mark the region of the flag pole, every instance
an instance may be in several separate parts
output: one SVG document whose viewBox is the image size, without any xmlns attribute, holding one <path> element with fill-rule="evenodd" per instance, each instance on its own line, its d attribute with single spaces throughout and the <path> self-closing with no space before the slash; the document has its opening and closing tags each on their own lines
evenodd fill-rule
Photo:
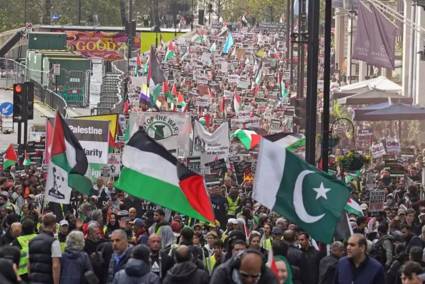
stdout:
<svg viewBox="0 0 425 284">
<path fill-rule="evenodd" d="M 309 1 L 308 10 L 308 58 L 307 81 L 306 111 L 306 161 L 315 166 L 316 127 L 317 113 L 317 87 L 318 65 L 319 39 L 319 33 L 320 1 Z"/>
<path fill-rule="evenodd" d="M 324 86 L 323 103 L 322 126 L 322 143 L 321 147 L 322 169 L 323 171 L 327 172 L 329 167 L 329 134 L 330 112 L 330 88 L 331 58 L 331 36 L 332 14 L 332 0 L 326 0 L 325 15 L 324 49 Z"/>
</svg>

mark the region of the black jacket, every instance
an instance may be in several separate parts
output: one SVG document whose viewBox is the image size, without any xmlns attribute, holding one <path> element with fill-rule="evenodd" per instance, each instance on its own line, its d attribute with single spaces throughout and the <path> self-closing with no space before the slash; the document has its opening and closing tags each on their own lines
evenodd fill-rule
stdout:
<svg viewBox="0 0 425 284">
<path fill-rule="evenodd" d="M 166 276 L 167 272 L 168 271 L 173 267 L 174 263 L 173 259 L 165 252 L 161 251 L 158 255 L 150 255 L 150 265 L 151 271 L 158 275 L 162 279 Z"/>
<path fill-rule="evenodd" d="M 302 251 L 304 258 L 304 263 L 303 267 L 299 267 L 303 270 L 300 271 L 308 271 L 308 273 L 303 273 L 301 278 L 304 284 L 315 283 L 319 282 L 318 281 L 319 275 L 319 268 L 320 256 L 319 252 L 315 250 L 311 245 L 306 251 L 302 250 Z"/>
<path fill-rule="evenodd" d="M 114 254 L 113 254 L 109 263 L 108 272 L 108 278 L 107 283 L 112 283 L 113 278 L 117 272 L 125 268 L 125 266 L 131 255 L 132 251 L 132 247 L 128 247 L 124 253 L 121 256 L 117 265 L 115 265 L 115 261 Z"/>
<path fill-rule="evenodd" d="M 233 272 L 236 267 L 236 258 L 232 256 L 229 260 L 222 264 L 217 268 L 215 270 L 210 281 L 210 284 L 236 284 L 239 282 L 235 282 L 232 277 Z M 264 271 L 262 271 L 261 277 L 257 283 L 258 284 L 277 284 L 277 280 L 268 267 L 264 267 Z"/>
<path fill-rule="evenodd" d="M 335 273 L 336 267 L 338 260 L 337 256 L 332 255 L 330 255 L 325 257 L 320 260 L 319 269 L 319 284 L 333 284 Z"/>
<path fill-rule="evenodd" d="M 55 239 L 52 233 L 48 233 L 42 232 L 29 242 L 29 260 L 30 268 L 29 279 L 31 283 L 41 283 L 46 284 L 53 283 L 52 272 L 52 265 L 51 248 L 52 244 Z"/>
<path fill-rule="evenodd" d="M 198 268 L 197 269 L 197 265 L 190 261 L 175 264 L 167 274 L 162 283 L 165 284 L 177 284 L 181 283 L 188 284 L 208 284 L 209 280 L 209 276 L 207 272 Z"/>
</svg>

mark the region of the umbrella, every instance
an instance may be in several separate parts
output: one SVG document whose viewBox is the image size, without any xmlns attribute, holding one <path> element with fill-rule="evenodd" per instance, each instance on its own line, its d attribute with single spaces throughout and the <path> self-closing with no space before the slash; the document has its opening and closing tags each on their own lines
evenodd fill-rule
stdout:
<svg viewBox="0 0 425 284">
<path fill-rule="evenodd" d="M 409 105 L 397 103 L 398 104 L 390 104 L 386 107 L 366 112 L 354 117 L 354 120 L 359 121 L 382 121 L 405 120 L 425 120 L 425 108 L 416 107 Z"/>
<path fill-rule="evenodd" d="M 401 95 L 397 92 L 391 91 L 386 91 L 375 89 L 370 89 L 359 93 L 346 97 L 338 99 L 338 104 L 353 105 L 363 105 L 374 104 L 385 103 L 390 99 L 394 102 L 402 103 L 407 104 L 411 104 L 413 100 L 411 97 L 406 97 Z"/>
<path fill-rule="evenodd" d="M 402 91 L 402 87 L 390 80 L 383 76 L 379 77 L 362 81 L 348 85 L 342 86 L 333 94 L 333 99 L 337 99 L 352 95 L 359 93 L 364 92 L 371 89 L 379 90 L 383 91 L 400 92 Z"/>
<path fill-rule="evenodd" d="M 391 103 L 389 102 L 385 102 L 387 103 L 382 103 L 370 105 L 366 107 L 357 109 L 354 109 L 353 118 L 353 120 L 362 120 L 364 114 L 369 112 L 388 107 Z"/>
</svg>

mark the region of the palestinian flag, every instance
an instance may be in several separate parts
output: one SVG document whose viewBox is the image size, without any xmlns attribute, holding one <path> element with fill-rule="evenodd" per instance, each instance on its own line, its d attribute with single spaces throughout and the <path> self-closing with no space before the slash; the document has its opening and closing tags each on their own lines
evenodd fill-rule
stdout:
<svg viewBox="0 0 425 284">
<path fill-rule="evenodd" d="M 172 154 L 154 140 L 141 128 L 131 137 L 131 138 L 124 148 L 122 160 L 123 166 L 119 179 L 115 184 L 117 188 L 126 192 L 131 195 L 148 201 L 196 219 L 213 222 L 215 218 L 210 200 L 204 185 L 203 177 L 191 171 L 177 160 Z"/>
<path fill-rule="evenodd" d="M 174 82 L 172 89 L 172 91 L 171 92 L 174 97 L 177 97 L 178 95 L 176 84 Z"/>
<path fill-rule="evenodd" d="M 261 60 L 260 63 L 256 71 L 255 76 L 255 83 L 256 85 L 260 85 L 260 84 L 262 80 L 263 72 L 263 68 L 262 66 L 263 64 Z"/>
<path fill-rule="evenodd" d="M 12 144 L 10 144 L 4 154 L 3 160 L 4 158 L 3 166 L 3 170 L 5 170 L 13 166 L 17 163 L 18 158 L 15 150 L 14 149 Z"/>
<path fill-rule="evenodd" d="M 115 139 L 112 134 L 110 130 L 108 134 L 109 138 L 108 136 L 108 153 L 113 153 L 115 148 L 116 149 L 118 148 L 118 144 L 116 143 Z"/>
<path fill-rule="evenodd" d="M 281 132 L 282 133 L 278 133 L 265 136 L 264 138 L 277 144 L 283 147 L 288 149 L 290 151 L 296 153 L 304 152 L 305 148 L 305 139 L 304 135 L 300 134 L 297 134 Z"/>
<path fill-rule="evenodd" d="M 345 207 L 345 211 L 351 214 L 354 214 L 358 216 L 364 216 L 363 212 L 360 205 L 354 200 L 351 198 L 349 198 Z"/>
<path fill-rule="evenodd" d="M 232 137 L 237 137 L 247 150 L 250 150 L 254 148 L 260 141 L 261 140 L 261 136 L 256 133 L 255 131 L 241 129 L 237 129 L 233 134 Z"/>
<path fill-rule="evenodd" d="M 174 58 L 175 58 L 175 51 L 173 50 L 168 49 L 164 57 L 163 63 L 164 62 L 166 62 Z"/>
<path fill-rule="evenodd" d="M 24 156 L 23 166 L 30 166 L 32 161 L 30 159 L 29 155 L 27 151 L 25 151 Z"/>
<path fill-rule="evenodd" d="M 162 87 L 162 91 L 164 95 L 167 99 L 167 102 L 170 103 L 174 103 L 175 98 L 174 97 L 170 91 L 169 84 L 167 80 L 166 79 L 163 83 Z"/>
<path fill-rule="evenodd" d="M 88 167 L 88 162 L 84 150 L 75 136 L 60 114 L 61 113 L 57 112 L 54 125 L 49 164 L 45 195 L 48 201 L 64 204 L 70 204 L 71 190 L 74 189 L 84 194 L 90 194 L 92 185 L 88 178 L 84 176 Z"/>
</svg>

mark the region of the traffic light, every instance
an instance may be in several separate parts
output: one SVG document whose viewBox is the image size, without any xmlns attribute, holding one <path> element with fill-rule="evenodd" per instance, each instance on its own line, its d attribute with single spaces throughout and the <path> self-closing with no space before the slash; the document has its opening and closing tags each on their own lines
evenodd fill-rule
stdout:
<svg viewBox="0 0 425 284">
<path fill-rule="evenodd" d="M 23 83 L 13 84 L 13 122 L 22 122 L 33 119 L 34 115 L 34 84 L 31 82 L 27 82 Z"/>
<path fill-rule="evenodd" d="M 26 96 L 27 97 L 26 106 L 26 117 L 28 120 L 32 120 L 34 117 L 34 83 L 32 82 L 26 82 L 24 83 Z"/>
<path fill-rule="evenodd" d="M 24 120 L 25 106 L 25 100 L 26 102 L 25 93 L 25 88 L 24 84 L 20 83 L 13 85 L 13 122 L 21 122 Z"/>
</svg>

